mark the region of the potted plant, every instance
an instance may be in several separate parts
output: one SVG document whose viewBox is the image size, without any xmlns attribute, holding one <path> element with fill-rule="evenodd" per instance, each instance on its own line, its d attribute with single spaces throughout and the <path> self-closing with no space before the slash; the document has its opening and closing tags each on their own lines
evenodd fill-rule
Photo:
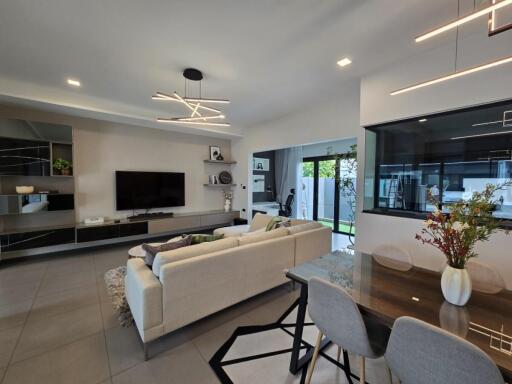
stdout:
<svg viewBox="0 0 512 384">
<path fill-rule="evenodd" d="M 449 212 L 445 213 L 438 209 L 428 215 L 424 228 L 415 238 L 423 243 L 433 245 L 446 255 L 447 265 L 443 272 L 441 279 L 441 286 L 444 297 L 449 302 L 456 305 L 464 306 L 470 298 L 472 287 L 470 277 L 466 268 L 466 264 L 470 258 L 476 257 L 475 247 L 476 243 L 489 240 L 490 236 L 500 229 L 499 222 L 492 214 L 499 200 L 495 199 L 495 192 L 511 185 L 512 182 L 508 181 L 499 185 L 488 184 L 482 192 L 476 192 L 467 200 L 448 204 L 444 204 Z"/>
<path fill-rule="evenodd" d="M 57 174 L 64 175 L 70 175 L 72 166 L 71 162 L 62 158 L 56 158 L 53 163 L 53 167 L 54 171 L 57 171 Z"/>
</svg>

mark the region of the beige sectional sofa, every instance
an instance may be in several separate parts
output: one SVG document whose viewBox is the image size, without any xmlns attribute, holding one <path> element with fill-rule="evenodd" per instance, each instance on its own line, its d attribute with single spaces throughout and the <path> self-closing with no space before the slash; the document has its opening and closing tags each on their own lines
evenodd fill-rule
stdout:
<svg viewBox="0 0 512 384">
<path fill-rule="evenodd" d="M 143 259 L 136 258 L 128 260 L 125 292 L 138 331 L 144 344 L 193 322 L 246 299 L 287 282 L 284 270 L 327 253 L 331 251 L 331 230 L 315 222 L 293 221 L 290 228 L 280 228 L 266 232 L 261 231 L 270 220 L 270 216 L 260 214 L 255 217 L 251 225 L 237 236 L 229 236 L 217 241 L 189 246 L 171 251 L 158 253 L 155 258 L 152 270 L 145 265 Z"/>
</svg>

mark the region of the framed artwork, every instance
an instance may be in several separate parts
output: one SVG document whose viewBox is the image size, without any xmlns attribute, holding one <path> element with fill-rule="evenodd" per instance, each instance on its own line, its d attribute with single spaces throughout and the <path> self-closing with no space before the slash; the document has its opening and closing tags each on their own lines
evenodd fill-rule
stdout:
<svg viewBox="0 0 512 384">
<path fill-rule="evenodd" d="M 221 156 L 221 152 L 220 147 L 216 146 L 210 146 L 210 160 L 218 160 L 218 157 Z"/>
<path fill-rule="evenodd" d="M 265 175 L 253 175 L 253 192 L 265 192 Z"/>
<path fill-rule="evenodd" d="M 269 171 L 269 159 L 265 158 L 253 158 L 253 170 L 258 171 Z"/>
</svg>

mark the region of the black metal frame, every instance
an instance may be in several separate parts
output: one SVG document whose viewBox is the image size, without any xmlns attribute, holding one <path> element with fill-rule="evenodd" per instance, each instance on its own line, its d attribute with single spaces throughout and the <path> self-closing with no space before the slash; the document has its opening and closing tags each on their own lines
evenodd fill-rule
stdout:
<svg viewBox="0 0 512 384">
<path fill-rule="evenodd" d="M 303 163 L 308 162 L 313 162 L 313 176 L 314 180 L 313 197 L 313 220 L 318 221 L 318 205 L 319 183 L 319 162 L 331 160 L 336 160 L 335 165 L 335 180 L 334 203 L 333 232 L 341 234 L 350 235 L 348 232 L 341 231 L 339 228 L 339 223 L 340 195 L 340 159 L 333 155 L 324 156 L 308 157 L 303 159 Z"/>
</svg>

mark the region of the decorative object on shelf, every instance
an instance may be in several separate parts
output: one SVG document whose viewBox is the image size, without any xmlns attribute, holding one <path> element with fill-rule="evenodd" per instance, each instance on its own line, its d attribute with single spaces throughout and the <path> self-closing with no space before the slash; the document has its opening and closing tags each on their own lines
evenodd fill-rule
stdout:
<svg viewBox="0 0 512 384">
<path fill-rule="evenodd" d="M 72 166 L 71 162 L 65 159 L 61 158 L 56 158 L 53 163 L 53 168 L 55 172 L 56 170 L 58 175 L 68 176 L 72 174 L 71 173 Z"/>
<path fill-rule="evenodd" d="M 224 193 L 224 208 L 225 212 L 230 212 L 232 208 L 233 193 L 231 191 L 225 190 Z"/>
<path fill-rule="evenodd" d="M 182 97 L 176 92 L 172 95 L 159 92 L 152 96 L 152 100 L 163 101 L 171 101 L 180 103 L 186 106 L 191 112 L 190 116 L 170 118 L 157 118 L 157 122 L 194 125 L 215 126 L 230 126 L 230 124 L 222 121 L 225 117 L 221 110 L 204 105 L 207 104 L 228 104 L 230 100 L 220 99 L 210 99 L 202 98 L 201 83 L 203 76 L 202 72 L 193 68 L 188 68 L 184 70 L 183 75 L 185 78 L 185 88 L 184 97 Z M 198 82 L 198 97 L 189 97 L 188 92 L 188 81 Z"/>
<path fill-rule="evenodd" d="M 219 181 L 217 175 L 210 175 L 209 178 L 209 184 L 214 185 L 215 185 L 219 184 Z"/>
<path fill-rule="evenodd" d="M 223 171 L 219 174 L 218 178 L 221 184 L 232 184 L 233 179 L 231 174 L 227 171 Z"/>
<path fill-rule="evenodd" d="M 414 237 L 424 244 L 430 244 L 441 250 L 447 259 L 447 265 L 442 275 L 441 286 L 444 297 L 449 303 L 460 306 L 464 306 L 470 298 L 472 289 L 470 277 L 466 268 L 466 264 L 469 259 L 477 256 L 474 248 L 477 242 L 488 241 L 491 235 L 500 229 L 498 220 L 493 216 L 493 212 L 499 203 L 499 199 L 495 197 L 496 192 L 512 186 L 512 181 L 507 181 L 498 185 L 488 184 L 482 192 L 474 192 L 469 199 L 445 205 L 449 213 L 445 213 L 438 209 L 429 214 L 423 230 Z M 439 201 L 433 201 L 436 206 L 440 206 Z M 508 230 L 504 231 L 508 234 Z"/>
<path fill-rule="evenodd" d="M 499 2 L 493 0 L 491 5 L 477 11 L 475 2 L 475 12 L 460 18 L 460 0 L 458 2 L 458 18 L 448 24 L 422 35 L 418 37 L 414 40 L 418 43 L 444 32 L 457 28 L 454 57 L 454 71 L 447 75 L 419 83 L 393 91 L 389 94 L 393 96 L 442 82 L 499 66 L 508 63 L 512 63 L 512 56 L 506 57 L 477 66 L 458 71 L 458 46 L 459 38 L 458 27 L 463 24 L 482 16 L 489 15 L 489 36 L 499 33 L 512 28 L 512 24 L 496 28 L 495 24 L 496 20 L 496 11 L 501 8 L 512 5 L 512 0 L 503 0 Z"/>
<path fill-rule="evenodd" d="M 220 161 L 219 156 L 221 156 L 221 152 L 220 147 L 216 146 L 210 146 L 210 160 L 216 161 Z"/>
<path fill-rule="evenodd" d="M 253 170 L 256 171 L 269 171 L 269 159 L 265 158 L 253 158 Z"/>
<path fill-rule="evenodd" d="M 216 160 L 219 161 L 224 161 L 224 156 L 223 158 L 222 154 L 219 154 Z"/>
<path fill-rule="evenodd" d="M 34 186 L 16 186 L 16 192 L 19 194 L 30 194 L 34 192 Z"/>
<path fill-rule="evenodd" d="M 92 217 L 84 219 L 84 224 L 87 225 L 96 225 L 103 224 L 105 220 L 104 217 Z"/>
</svg>

